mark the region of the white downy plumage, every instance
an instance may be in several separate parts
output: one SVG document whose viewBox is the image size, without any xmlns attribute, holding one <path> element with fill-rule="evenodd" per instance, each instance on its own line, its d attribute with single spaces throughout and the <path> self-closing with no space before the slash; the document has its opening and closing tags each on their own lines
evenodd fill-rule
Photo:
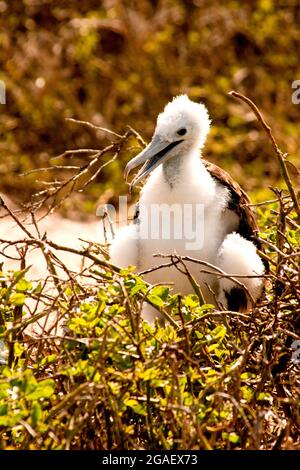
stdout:
<svg viewBox="0 0 300 470">
<path fill-rule="evenodd" d="M 142 152 L 128 163 L 125 171 L 126 177 L 131 170 L 141 164 L 145 164 L 130 185 L 135 185 L 151 173 L 141 192 L 138 222 L 126 227 L 118 233 L 111 246 L 110 252 L 112 263 L 121 266 L 135 265 L 138 273 L 160 264 L 165 261 L 152 256 L 157 253 L 182 255 L 208 262 L 233 275 L 263 275 L 264 267 L 253 243 L 235 232 L 239 226 L 239 216 L 229 206 L 231 196 L 228 188 L 212 177 L 199 157 L 199 151 L 204 145 L 210 126 L 210 119 L 205 106 L 191 101 L 185 94 L 173 99 L 158 117 L 155 132 L 151 142 Z M 235 283 L 227 278 L 201 273 L 203 266 L 189 261 L 185 264 L 201 287 L 202 292 L 207 303 L 215 303 L 216 297 L 226 309 L 235 304 L 238 310 L 244 310 L 250 306 L 249 300 L 230 302 L 230 295 L 242 296 L 243 290 Z M 189 279 L 174 267 L 164 269 L 160 269 L 146 275 L 145 279 L 151 283 L 173 283 L 173 291 L 185 294 L 193 292 Z M 252 277 L 241 279 L 255 300 L 260 296 L 263 284 L 261 278 Z M 158 312 L 146 305 L 142 312 L 145 319 L 152 321 Z M 201 243 L 197 243 L 189 238 L 195 233 Z"/>
</svg>

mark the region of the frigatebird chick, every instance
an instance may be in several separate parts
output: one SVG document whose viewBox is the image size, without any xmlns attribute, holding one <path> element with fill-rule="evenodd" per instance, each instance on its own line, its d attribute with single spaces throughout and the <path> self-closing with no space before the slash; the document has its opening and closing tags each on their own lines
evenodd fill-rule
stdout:
<svg viewBox="0 0 300 470">
<path fill-rule="evenodd" d="M 153 256 L 158 253 L 187 257 L 207 262 L 219 269 L 215 273 L 213 269 L 190 260 L 185 260 L 185 265 L 200 287 L 206 303 L 221 304 L 225 309 L 235 311 L 247 311 L 261 295 L 263 288 L 264 263 L 257 253 L 257 243 L 254 237 L 258 229 L 248 196 L 232 178 L 225 171 L 201 158 L 201 154 L 210 126 L 210 120 L 206 106 L 191 101 L 186 95 L 180 95 L 167 104 L 163 112 L 158 116 L 154 135 L 149 145 L 127 164 L 125 171 L 126 178 L 134 168 L 143 165 L 131 183 L 131 189 L 147 177 L 148 178 L 141 191 L 135 222 L 121 229 L 112 243 L 110 250 L 111 259 L 114 264 L 124 267 L 130 265 L 135 266 L 137 272 L 142 272 L 167 261 Z M 147 282 L 173 284 L 173 291 L 185 295 L 194 292 L 189 278 L 178 265 L 152 271 L 145 276 Z M 143 317 L 152 322 L 158 314 L 157 310 L 146 304 L 143 310 Z M 223 272 L 234 278 L 224 277 Z"/>
</svg>

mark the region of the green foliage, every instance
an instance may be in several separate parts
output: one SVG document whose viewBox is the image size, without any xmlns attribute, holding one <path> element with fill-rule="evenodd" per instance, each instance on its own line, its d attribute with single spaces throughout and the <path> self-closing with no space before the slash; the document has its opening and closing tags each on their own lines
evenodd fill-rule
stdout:
<svg viewBox="0 0 300 470">
<path fill-rule="evenodd" d="M 286 330 L 291 331 L 296 324 L 291 322 L 297 318 L 296 300 L 291 289 L 276 295 L 277 277 L 269 284 L 264 301 L 249 315 L 220 312 L 211 305 L 201 305 L 197 295 L 191 294 L 182 298 L 164 286 L 150 286 L 133 272 L 132 268 L 122 270 L 118 273 L 108 268 L 98 268 L 99 286 L 82 295 L 78 285 L 66 281 L 64 289 L 65 300 L 59 299 L 56 315 L 65 317 L 64 334 L 51 335 L 40 333 L 36 337 L 26 332 L 26 327 L 37 320 L 27 314 L 27 302 L 37 293 L 42 297 L 43 291 L 40 285 L 36 287 L 26 279 L 26 270 L 13 273 L 1 273 L 2 293 L 1 302 L 0 431 L 0 446 L 5 449 L 234 449 L 274 448 L 277 444 L 283 419 L 293 415 L 289 432 L 294 446 L 298 447 L 299 406 L 298 367 L 289 360 L 286 374 L 291 374 L 284 384 L 289 394 L 289 411 L 284 405 L 276 376 L 272 376 L 273 367 L 285 352 Z M 172 315 L 173 323 L 151 325 L 141 320 L 141 304 L 146 300 L 156 307 L 162 315 L 168 312 Z M 299 245 L 299 229 L 291 228 L 285 231 L 286 236 L 282 250 L 287 256 L 284 266 L 287 273 L 293 254 Z M 271 243 L 274 233 L 274 215 L 278 210 L 278 202 L 259 212 L 265 229 L 261 236 Z M 271 273 L 275 273 L 278 254 L 274 248 L 267 246 L 267 255 L 271 263 Z M 21 308 L 23 317 L 16 322 L 16 309 Z M 290 219 L 293 223 L 293 213 L 289 210 Z"/>
<path fill-rule="evenodd" d="M 84 436 L 92 432 L 94 441 L 101 447 L 107 447 L 111 439 L 113 446 L 148 448 L 149 444 L 155 447 L 172 448 L 179 437 L 183 438 L 182 447 L 191 445 L 206 446 L 205 442 L 198 442 L 197 426 L 214 425 L 220 417 L 223 422 L 232 419 L 233 407 L 228 403 L 218 403 L 213 411 L 213 395 L 224 386 L 227 365 L 228 369 L 237 358 L 230 352 L 226 327 L 209 322 L 195 331 L 186 329 L 185 325 L 178 331 L 171 326 L 165 328 L 137 322 L 133 309 L 130 313 L 120 304 L 120 289 L 114 282 L 108 290 L 100 290 L 93 299 L 82 301 L 68 322 L 69 336 L 61 341 L 58 354 L 49 354 L 54 345 L 47 348 L 37 357 L 32 349 L 29 357 L 24 349 L 12 369 L 2 365 L 2 377 L 0 402 L 2 434 L 2 442 L 14 447 L 24 447 L 65 448 L 72 435 L 72 446 L 76 446 L 76 440 L 82 432 L 81 446 L 89 446 Z M 136 304 L 136 294 L 147 290 L 145 283 L 130 273 L 124 273 L 123 284 L 130 299 Z M 147 297 L 161 308 L 167 306 L 170 301 L 169 289 L 155 286 Z M 207 310 L 194 299 L 192 308 L 188 297 L 183 310 L 183 319 L 200 318 Z M 28 368 L 28 361 L 34 364 L 34 372 Z M 35 377 L 57 377 L 57 380 L 36 378 Z M 75 419 L 72 431 L 68 431 L 72 419 Z M 190 360 L 184 360 L 189 348 Z M 84 425 L 82 421 L 86 414 L 88 419 Z M 196 340 L 201 331 L 201 341 Z M 132 292 L 138 285 L 140 290 Z M 182 334 L 187 331 L 187 338 Z M 226 388 L 232 385 L 228 382 Z"/>
</svg>

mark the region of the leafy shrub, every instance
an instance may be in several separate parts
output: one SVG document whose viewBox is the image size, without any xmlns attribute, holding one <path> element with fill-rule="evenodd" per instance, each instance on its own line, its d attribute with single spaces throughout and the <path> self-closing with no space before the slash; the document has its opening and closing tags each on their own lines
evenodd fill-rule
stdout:
<svg viewBox="0 0 300 470">
<path fill-rule="evenodd" d="M 183 297 L 162 286 L 150 286 L 130 269 L 121 271 L 94 253 L 94 248 L 78 250 L 77 255 L 94 261 L 92 268 L 60 282 L 58 291 L 32 285 L 26 278 L 26 269 L 17 273 L 1 273 L 1 318 L 2 362 L 0 380 L 0 440 L 2 448 L 25 449 L 248 449 L 299 448 L 299 363 L 293 359 L 291 341 L 299 337 L 299 287 L 295 265 L 299 256 L 299 227 L 295 228 L 295 214 L 289 211 L 282 249 L 277 248 L 279 234 L 273 231 L 280 218 L 277 214 L 278 202 L 259 212 L 264 226 L 264 238 L 267 242 L 265 255 L 272 264 L 265 296 L 249 315 L 218 310 L 210 305 L 202 305 L 196 293 Z M 171 316 L 171 323 L 150 325 L 141 320 L 141 305 L 148 300 L 165 315 Z M 35 333 L 29 328 L 51 314 L 56 319 L 52 325 Z M 45 239 L 43 247 L 37 239 L 35 245 L 51 254 L 64 247 L 54 249 L 51 241 Z M 29 301 L 39 300 L 39 312 Z M 290 206 L 289 199 L 284 199 L 283 207 Z"/>
</svg>

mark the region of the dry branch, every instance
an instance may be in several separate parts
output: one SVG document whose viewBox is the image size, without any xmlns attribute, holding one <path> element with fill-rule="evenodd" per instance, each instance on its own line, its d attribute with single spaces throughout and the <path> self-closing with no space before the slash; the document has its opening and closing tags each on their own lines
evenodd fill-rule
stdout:
<svg viewBox="0 0 300 470">
<path fill-rule="evenodd" d="M 247 97 L 235 91 L 228 92 L 230 95 L 243 101 L 250 107 L 266 132 L 268 136 L 275 151 L 279 164 L 282 176 L 286 184 L 291 197 L 293 202 L 294 208 L 297 214 L 298 218 L 298 222 L 300 222 L 300 208 L 298 200 L 288 171 L 287 165 L 286 154 L 282 152 L 278 146 L 274 137 L 272 131 L 271 127 L 267 124 L 258 108 L 254 103 L 254 102 Z"/>
</svg>

